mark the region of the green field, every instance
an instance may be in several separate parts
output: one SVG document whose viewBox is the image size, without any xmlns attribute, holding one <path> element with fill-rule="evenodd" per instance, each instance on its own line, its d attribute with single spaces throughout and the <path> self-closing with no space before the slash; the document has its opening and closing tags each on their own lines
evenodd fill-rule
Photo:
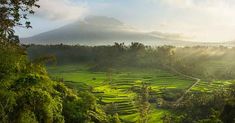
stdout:
<svg viewBox="0 0 235 123">
<path fill-rule="evenodd" d="M 228 86 L 235 83 L 235 81 L 233 80 L 221 81 L 217 80 L 217 81 L 208 82 L 202 81 L 200 82 L 190 90 L 193 91 L 198 91 L 208 93 L 212 92 L 216 90 L 225 89 L 228 87 L 230 87 Z"/>
<path fill-rule="evenodd" d="M 96 95 L 98 101 L 102 102 L 105 108 L 112 107 L 111 111 L 117 112 L 122 120 L 126 122 L 134 122 L 138 121 L 139 116 L 138 111 L 138 107 L 136 103 L 136 93 L 129 89 L 135 87 L 140 87 L 143 82 L 148 83 L 149 87 L 154 90 L 155 94 L 160 96 L 162 94 L 162 90 L 173 89 L 179 89 L 184 90 L 190 87 L 195 81 L 191 79 L 174 74 L 165 71 L 159 70 L 137 70 L 132 68 L 128 69 L 124 69 L 112 70 L 113 71 L 108 73 L 106 72 L 93 72 L 88 70 L 90 66 L 72 65 L 67 65 L 65 66 L 60 66 L 48 67 L 48 71 L 53 78 L 63 78 L 63 80 L 67 85 L 76 89 L 81 90 L 92 88 L 92 92 Z M 149 119 L 149 123 L 161 122 L 161 117 L 165 114 L 170 112 L 164 109 L 158 109 L 155 103 L 151 103 L 151 109 L 148 117 Z"/>
<path fill-rule="evenodd" d="M 105 109 L 114 112 L 118 113 L 122 121 L 129 123 L 133 123 L 137 122 L 139 118 L 138 107 L 136 100 L 137 93 L 132 91 L 131 88 L 136 87 L 140 87 L 143 82 L 148 83 L 149 87 L 154 91 L 153 95 L 157 95 L 157 97 L 161 97 L 164 92 L 162 91 L 167 90 L 176 89 L 184 91 L 190 87 L 191 85 L 195 83 L 195 80 L 188 78 L 184 76 L 171 73 L 161 70 L 157 69 L 153 70 L 148 70 L 129 68 L 114 70 L 107 72 L 94 72 L 89 70 L 90 67 L 85 65 L 66 65 L 64 66 L 54 66 L 48 67 L 49 74 L 54 78 L 63 78 L 63 80 L 68 86 L 81 91 L 90 89 L 97 98 L 97 101 L 102 104 Z M 207 82 L 201 81 L 189 91 L 211 92 L 216 89 L 221 89 L 219 88 L 226 87 L 235 82 L 235 81 L 214 81 L 209 83 Z M 148 117 L 148 123 L 152 123 L 161 122 L 161 117 L 170 112 L 169 110 L 160 108 L 157 107 L 157 103 L 151 103 L 151 106 Z"/>
</svg>

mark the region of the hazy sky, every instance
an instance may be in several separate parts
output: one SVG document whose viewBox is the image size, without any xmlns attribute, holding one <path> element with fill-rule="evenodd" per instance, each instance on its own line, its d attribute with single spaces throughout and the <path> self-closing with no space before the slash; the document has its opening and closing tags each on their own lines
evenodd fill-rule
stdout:
<svg viewBox="0 0 235 123">
<path fill-rule="evenodd" d="M 33 35 L 59 27 L 77 20 L 82 20 L 84 17 L 93 15 L 100 16 L 104 16 L 113 17 L 125 23 L 142 31 L 157 31 L 167 33 L 176 33 L 195 41 L 227 41 L 235 39 L 235 0 L 40 0 L 39 4 L 41 5 L 41 8 L 36 10 L 37 13 L 33 16 L 31 18 L 33 29 L 28 30 L 22 29 L 17 28 L 17 32 L 21 37 L 25 37 Z"/>
</svg>

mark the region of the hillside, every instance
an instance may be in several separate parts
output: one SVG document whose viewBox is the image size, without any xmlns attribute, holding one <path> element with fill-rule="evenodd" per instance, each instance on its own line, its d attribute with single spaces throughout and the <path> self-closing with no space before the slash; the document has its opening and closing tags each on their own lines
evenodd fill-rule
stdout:
<svg viewBox="0 0 235 123">
<path fill-rule="evenodd" d="M 31 43 L 36 44 L 58 44 L 62 43 L 71 45 L 71 44 L 94 45 L 107 45 L 114 44 L 114 42 L 124 42 L 129 45 L 131 42 L 139 42 L 143 43 L 147 45 L 172 45 L 179 46 L 183 45 L 184 46 L 197 45 L 201 43 L 181 41 L 185 39 L 179 35 L 157 32 L 142 32 L 114 18 L 99 16 L 91 16 L 86 18 L 82 21 L 78 21 L 64 26 L 60 28 L 46 32 L 30 37 L 21 39 L 21 42 L 27 44 Z"/>
<path fill-rule="evenodd" d="M 85 44 L 90 45 L 109 44 L 113 44 L 113 42 L 122 42 L 129 41 L 131 42 L 144 40 L 153 42 L 153 41 L 158 39 L 153 36 L 151 36 L 144 33 L 141 33 L 119 21 L 113 18 L 92 16 L 94 17 L 88 17 L 82 21 L 78 21 L 73 23 L 54 30 L 47 32 L 42 33 L 38 35 L 31 37 L 22 39 L 22 42 L 25 43 L 47 44 L 57 44 L 61 43 L 68 44 Z"/>
</svg>

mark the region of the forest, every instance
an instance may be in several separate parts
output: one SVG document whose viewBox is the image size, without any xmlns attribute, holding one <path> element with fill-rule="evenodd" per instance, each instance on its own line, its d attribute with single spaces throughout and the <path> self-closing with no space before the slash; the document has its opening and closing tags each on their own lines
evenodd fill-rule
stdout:
<svg viewBox="0 0 235 123">
<path fill-rule="evenodd" d="M 106 70 L 110 68 L 122 68 L 126 67 L 145 68 L 152 68 L 177 71 L 184 73 L 188 75 L 194 76 L 202 78 L 206 80 L 212 80 L 216 79 L 220 80 L 227 79 L 234 79 L 235 75 L 234 69 L 235 67 L 234 61 L 235 55 L 235 48 L 230 48 L 222 46 L 214 47 L 199 46 L 191 47 L 186 47 L 162 46 L 156 47 L 146 46 L 143 44 L 134 41 L 131 45 L 126 45 L 123 43 L 115 43 L 114 45 L 106 46 L 87 46 L 73 45 L 75 46 L 59 44 L 61 45 L 27 45 L 27 50 L 29 54 L 30 59 L 35 59 L 39 58 L 48 57 L 54 58 L 54 62 L 58 65 L 75 64 L 79 63 L 84 64 L 91 64 L 93 70 Z"/>
<path fill-rule="evenodd" d="M 203 46 L 186 47 L 164 46 L 147 46 L 141 43 L 134 42 L 129 45 L 122 43 L 116 43 L 112 45 L 93 46 L 73 45 L 66 45 L 62 44 L 54 45 L 21 44 L 18 35 L 15 34 L 15 27 L 19 25 L 29 29 L 31 26 L 27 15 L 34 14 L 33 7 L 41 7 L 36 4 L 37 0 L 1 0 L 0 3 L 0 123 L 235 123 L 235 48 L 220 46 L 209 47 Z"/>
</svg>

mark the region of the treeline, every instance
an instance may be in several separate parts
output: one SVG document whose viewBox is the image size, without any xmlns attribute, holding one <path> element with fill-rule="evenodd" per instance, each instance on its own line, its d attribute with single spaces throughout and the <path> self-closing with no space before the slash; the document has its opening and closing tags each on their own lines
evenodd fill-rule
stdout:
<svg viewBox="0 0 235 123">
<path fill-rule="evenodd" d="M 131 67 L 140 68 L 163 69 L 175 72 L 180 72 L 189 75 L 201 78 L 206 80 L 221 79 L 235 79 L 235 63 L 233 62 L 235 59 L 235 48 L 219 47 L 204 47 L 200 46 L 194 47 L 182 47 L 184 48 L 170 46 L 166 46 L 154 47 L 146 46 L 140 43 L 133 43 L 130 45 L 126 45 L 123 43 L 116 43 L 111 46 L 86 46 L 74 45 L 74 46 L 59 44 L 61 45 L 28 45 L 27 51 L 31 59 L 48 56 L 55 56 L 58 65 L 75 64 L 88 64 L 92 65 L 91 70 L 106 70 L 110 68 L 122 68 Z"/>
<path fill-rule="evenodd" d="M 93 46 L 95 47 L 87 46 L 74 45 L 76 46 L 65 45 L 61 44 L 62 45 L 31 45 L 27 48 L 30 58 L 33 59 L 40 57 L 43 57 L 47 55 L 50 56 L 55 56 L 57 60 L 57 64 L 59 65 L 72 64 L 80 64 L 84 63 L 93 65 L 93 67 L 99 69 L 99 70 L 104 69 L 104 70 L 111 67 L 115 68 L 116 67 L 125 67 L 129 66 L 134 67 L 147 67 L 160 66 L 164 63 L 168 64 L 170 59 L 169 57 L 174 54 L 170 51 L 174 48 L 170 46 L 160 47 L 158 49 L 158 51 L 142 44 L 140 43 L 133 43 L 129 46 L 127 46 L 123 43 L 115 43 L 114 45 L 110 46 Z"/>
<path fill-rule="evenodd" d="M 230 48 L 221 46 L 217 47 L 204 47 L 198 46 L 196 47 L 192 47 L 178 48 L 175 50 L 174 63 L 174 68 L 183 73 L 187 73 L 189 75 L 204 79 L 204 80 L 208 81 L 216 79 L 219 80 L 226 80 L 235 79 L 235 48 Z"/>
</svg>

